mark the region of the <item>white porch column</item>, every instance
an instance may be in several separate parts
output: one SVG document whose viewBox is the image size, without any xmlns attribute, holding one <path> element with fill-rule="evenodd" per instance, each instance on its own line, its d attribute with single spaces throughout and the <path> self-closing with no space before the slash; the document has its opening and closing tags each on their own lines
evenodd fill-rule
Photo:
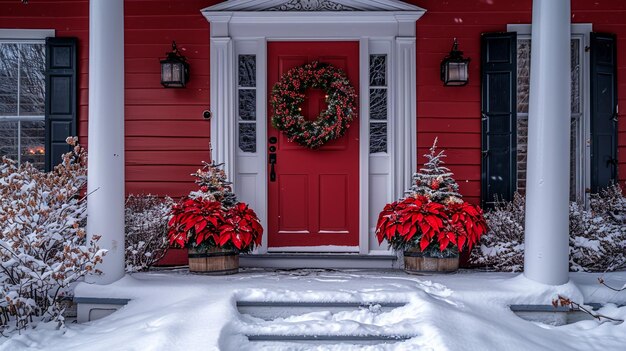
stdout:
<svg viewBox="0 0 626 351">
<path fill-rule="evenodd" d="M 89 23 L 89 103 L 88 148 L 89 155 L 88 166 L 88 218 L 87 230 L 89 238 L 100 234 L 99 247 L 108 250 L 103 263 L 97 267 L 104 273 L 100 276 L 92 275 L 87 280 L 100 284 L 109 284 L 124 276 L 124 204 L 125 200 L 124 153 L 124 12 L 123 0 L 90 0 Z"/>
<path fill-rule="evenodd" d="M 570 64 L 570 0 L 534 0 L 532 11 L 532 40 L 528 138 L 528 150 L 525 243 L 525 276 L 541 283 L 558 285 L 568 283 L 569 241 L 568 214 L 569 198 L 570 120 L 570 91 L 571 87 Z"/>
</svg>

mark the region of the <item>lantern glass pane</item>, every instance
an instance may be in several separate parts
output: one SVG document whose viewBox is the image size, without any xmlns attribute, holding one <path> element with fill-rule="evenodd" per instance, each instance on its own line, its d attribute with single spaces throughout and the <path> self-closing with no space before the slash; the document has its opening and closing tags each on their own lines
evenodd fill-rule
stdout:
<svg viewBox="0 0 626 351">
<path fill-rule="evenodd" d="M 180 63 L 174 63 L 172 66 L 172 81 L 178 83 L 180 83 L 182 80 L 182 64 Z"/>
<path fill-rule="evenodd" d="M 467 81 L 467 66 L 465 62 L 449 62 L 447 67 L 448 81 L 460 81 L 464 82 Z"/>
<path fill-rule="evenodd" d="M 164 82 L 168 82 L 172 80 L 172 72 L 171 63 L 162 63 L 161 66 L 162 71 L 161 74 L 161 80 Z"/>
</svg>

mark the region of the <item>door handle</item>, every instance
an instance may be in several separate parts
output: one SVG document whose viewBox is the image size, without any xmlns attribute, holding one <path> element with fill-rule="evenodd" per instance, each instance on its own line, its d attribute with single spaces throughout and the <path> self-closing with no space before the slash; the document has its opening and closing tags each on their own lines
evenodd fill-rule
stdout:
<svg viewBox="0 0 626 351">
<path fill-rule="evenodd" d="M 618 160 L 613 158 L 609 158 L 606 162 L 606 166 L 609 167 L 609 166 L 616 167 L 618 164 Z"/>
<path fill-rule="evenodd" d="M 271 153 L 269 154 L 270 174 L 270 181 L 275 183 L 276 179 L 275 165 L 277 161 L 277 157 L 276 153 Z"/>
</svg>

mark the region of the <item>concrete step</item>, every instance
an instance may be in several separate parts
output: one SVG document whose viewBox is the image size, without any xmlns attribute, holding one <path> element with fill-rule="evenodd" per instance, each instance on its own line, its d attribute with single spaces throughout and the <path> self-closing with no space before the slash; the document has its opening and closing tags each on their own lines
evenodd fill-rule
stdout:
<svg viewBox="0 0 626 351">
<path fill-rule="evenodd" d="M 248 338 L 251 343 L 260 344 L 267 344 L 267 346 L 276 345 L 277 343 L 292 344 L 338 344 L 361 345 L 368 345 L 391 344 L 408 340 L 415 336 L 398 336 L 376 335 L 248 335 Z"/>
<path fill-rule="evenodd" d="M 285 318 L 315 312 L 328 311 L 334 314 L 339 312 L 363 309 L 368 309 L 383 313 L 405 305 L 407 303 L 400 302 L 396 303 L 382 302 L 283 302 L 279 301 L 275 302 L 257 301 L 237 301 L 237 308 L 239 313 L 248 315 L 265 320 L 273 320 L 279 318 Z"/>
<path fill-rule="evenodd" d="M 574 323 L 585 320 L 594 320 L 594 317 L 583 311 L 564 306 L 542 305 L 536 305 L 520 304 L 518 305 L 510 305 L 510 309 L 519 317 L 526 320 L 556 326 L 560 326 Z M 603 307 L 602 304 L 594 303 L 587 303 L 586 305 L 594 312 Z M 618 304 L 617 307 L 624 307 Z"/>
<path fill-rule="evenodd" d="M 345 334 L 329 327 L 328 331 L 318 328 L 309 332 L 304 328 L 298 328 L 297 324 L 310 322 L 309 321 L 299 322 L 293 322 L 285 321 L 286 318 L 305 315 L 311 313 L 328 313 L 335 314 L 343 312 L 351 312 L 363 309 L 376 313 L 388 312 L 407 304 L 403 302 L 297 302 L 275 301 L 237 301 L 237 308 L 240 313 L 262 319 L 267 322 L 258 323 L 248 322 L 244 332 L 250 342 L 254 344 L 256 349 L 288 349 L 290 345 L 317 344 L 330 344 L 369 345 L 392 344 L 408 340 L 416 335 L 392 335 L 384 334 L 380 325 L 366 325 L 363 332 L 355 334 Z M 263 326 L 271 326 L 275 323 L 281 325 L 290 324 L 294 326 L 293 330 L 300 330 L 300 332 L 289 332 L 285 333 L 271 332 L 272 328 L 263 330 Z M 334 327 L 344 322 L 354 325 L 354 321 L 350 319 L 333 321 Z"/>
<path fill-rule="evenodd" d="M 335 268 L 340 267 L 343 269 L 391 269 L 400 267 L 396 255 L 390 254 L 383 254 L 363 255 L 356 253 L 318 253 L 296 252 L 273 252 L 265 254 L 252 254 L 240 255 L 240 267 L 265 268 L 287 268 L 291 269 L 302 268 Z"/>
</svg>

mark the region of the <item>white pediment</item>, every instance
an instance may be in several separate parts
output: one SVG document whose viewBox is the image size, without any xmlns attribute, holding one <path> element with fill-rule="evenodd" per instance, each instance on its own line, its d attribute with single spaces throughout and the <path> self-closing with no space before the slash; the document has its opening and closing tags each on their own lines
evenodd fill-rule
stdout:
<svg viewBox="0 0 626 351">
<path fill-rule="evenodd" d="M 425 10 L 417 6 L 398 0 L 228 0 L 216 5 L 205 8 L 201 12 L 263 12 L 267 11 L 290 12 L 393 12 L 397 13 L 408 12 L 425 12 Z"/>
<path fill-rule="evenodd" d="M 202 14 L 211 24 L 211 37 L 251 37 L 284 38 L 290 37 L 307 38 L 320 38 L 359 37 L 359 33 L 363 36 L 392 36 L 415 37 L 415 23 L 427 10 L 400 0 L 228 0 L 201 10 Z"/>
</svg>

